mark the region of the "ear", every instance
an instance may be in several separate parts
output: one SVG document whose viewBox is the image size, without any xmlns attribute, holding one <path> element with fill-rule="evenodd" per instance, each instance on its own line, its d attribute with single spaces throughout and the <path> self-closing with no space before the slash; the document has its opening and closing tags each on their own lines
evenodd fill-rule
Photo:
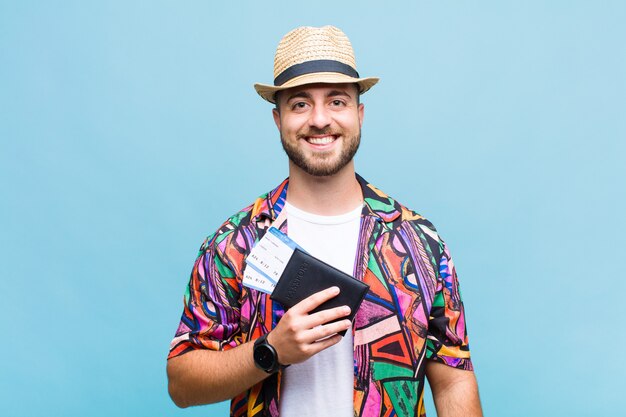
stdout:
<svg viewBox="0 0 626 417">
<path fill-rule="evenodd" d="M 363 118 L 364 116 L 364 104 L 362 103 L 360 103 L 358 107 L 359 124 L 362 129 Z"/>
<path fill-rule="evenodd" d="M 276 108 L 272 109 L 272 111 L 274 121 L 279 131 L 281 127 L 280 114 Z"/>
</svg>

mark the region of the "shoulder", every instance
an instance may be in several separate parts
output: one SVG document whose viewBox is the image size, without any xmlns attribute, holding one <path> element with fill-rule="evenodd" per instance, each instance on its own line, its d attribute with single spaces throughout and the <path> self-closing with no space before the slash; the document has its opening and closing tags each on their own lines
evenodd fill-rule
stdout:
<svg viewBox="0 0 626 417">
<path fill-rule="evenodd" d="M 415 211 L 400 205 L 402 207 L 403 211 L 400 222 L 414 229 L 419 236 L 421 241 L 426 245 L 438 263 L 444 248 L 444 242 L 433 223 L 423 216 Z"/>
<path fill-rule="evenodd" d="M 287 191 L 288 179 L 284 179 L 276 188 L 257 197 L 252 203 L 231 216 L 213 233 L 206 238 L 200 248 L 198 256 L 206 252 L 212 252 L 217 255 L 227 257 L 227 261 L 240 262 L 249 251 L 256 241 L 260 230 L 267 228 L 283 207 Z"/>
<path fill-rule="evenodd" d="M 232 240 L 242 233 L 249 235 L 256 229 L 256 221 L 259 214 L 257 209 L 267 198 L 269 193 L 265 193 L 257 198 L 249 205 L 243 208 L 229 217 L 213 232 L 206 237 L 199 250 L 199 255 L 208 251 L 216 251 L 223 254 L 226 246 L 233 242 Z M 248 239 L 244 239 L 244 243 Z"/>
<path fill-rule="evenodd" d="M 406 206 L 377 188 L 370 184 L 367 184 L 369 201 L 366 201 L 370 207 L 375 206 L 374 212 L 384 220 L 387 229 L 402 236 L 408 237 L 407 232 L 411 230 L 411 235 L 431 253 L 438 262 L 443 251 L 444 242 L 433 223 L 420 213 Z"/>
</svg>

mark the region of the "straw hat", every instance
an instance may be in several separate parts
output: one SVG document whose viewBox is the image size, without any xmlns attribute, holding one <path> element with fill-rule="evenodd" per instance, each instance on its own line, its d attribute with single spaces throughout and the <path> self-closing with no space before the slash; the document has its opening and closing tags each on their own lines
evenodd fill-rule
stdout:
<svg viewBox="0 0 626 417">
<path fill-rule="evenodd" d="M 257 84 L 253 85 L 260 96 L 271 103 L 275 103 L 275 93 L 282 90 L 307 84 L 318 83 L 358 83 L 360 95 L 368 90 L 380 80 L 376 77 L 360 78 L 356 68 L 354 53 L 350 42 L 346 35 L 338 28 L 331 26 L 325 26 L 320 28 L 312 27 L 299 27 L 286 34 L 281 40 L 277 48 L 274 61 L 274 85 Z"/>
</svg>

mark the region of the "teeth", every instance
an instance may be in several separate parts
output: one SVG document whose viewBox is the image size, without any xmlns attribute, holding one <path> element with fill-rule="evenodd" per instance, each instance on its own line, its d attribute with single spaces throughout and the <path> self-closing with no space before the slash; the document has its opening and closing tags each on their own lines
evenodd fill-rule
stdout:
<svg viewBox="0 0 626 417">
<path fill-rule="evenodd" d="M 334 141 L 334 137 L 332 136 L 324 136 L 326 137 L 312 138 L 311 137 L 307 138 L 308 143 L 319 145 L 328 144 Z"/>
</svg>

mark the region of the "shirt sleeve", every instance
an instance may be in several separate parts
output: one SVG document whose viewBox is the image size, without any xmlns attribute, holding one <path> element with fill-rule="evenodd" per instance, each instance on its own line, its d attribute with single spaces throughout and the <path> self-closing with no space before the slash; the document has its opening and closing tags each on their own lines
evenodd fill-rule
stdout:
<svg viewBox="0 0 626 417">
<path fill-rule="evenodd" d="M 236 283 L 235 275 L 224 258 L 219 252 L 216 241 L 230 238 L 217 234 L 206 239 L 202 245 L 193 267 L 189 283 L 184 296 L 184 306 L 182 316 L 174 338 L 171 343 L 168 359 L 175 357 L 196 349 L 227 350 L 241 344 L 239 294 L 239 287 Z"/>
<path fill-rule="evenodd" d="M 457 276 L 453 261 L 450 255 L 447 245 L 443 243 L 439 265 L 439 275 L 429 321 L 427 344 L 427 358 L 457 368 L 468 370 L 474 369 L 471 362 L 465 319 L 464 309 Z"/>
</svg>

